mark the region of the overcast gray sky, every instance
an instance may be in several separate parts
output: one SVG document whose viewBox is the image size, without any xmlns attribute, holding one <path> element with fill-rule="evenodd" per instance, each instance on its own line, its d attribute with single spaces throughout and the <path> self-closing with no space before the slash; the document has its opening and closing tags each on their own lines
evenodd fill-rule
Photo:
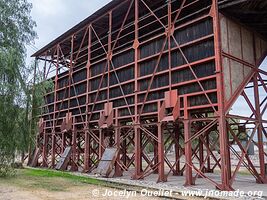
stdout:
<svg viewBox="0 0 267 200">
<path fill-rule="evenodd" d="M 47 44 L 87 17 L 92 14 L 97 10 L 112 0 L 27 0 L 33 4 L 33 7 L 31 15 L 37 24 L 36 31 L 39 37 L 35 41 L 35 46 L 39 49 Z M 32 54 L 38 49 L 34 49 L 31 45 L 27 49 L 27 56 L 28 54 L 27 64 L 32 60 L 28 57 Z"/>
</svg>

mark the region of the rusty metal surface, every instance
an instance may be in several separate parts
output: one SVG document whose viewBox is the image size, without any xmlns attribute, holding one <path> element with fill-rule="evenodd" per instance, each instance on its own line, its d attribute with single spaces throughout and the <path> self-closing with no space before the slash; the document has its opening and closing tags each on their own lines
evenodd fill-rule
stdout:
<svg viewBox="0 0 267 200">
<path fill-rule="evenodd" d="M 54 167 L 66 147 L 72 145 L 71 166 L 74 171 L 81 169 L 85 172 L 92 172 L 98 167 L 98 172 L 108 177 L 114 167 L 116 176 L 122 176 L 124 171 L 134 167 L 133 179 L 143 179 L 154 173 L 158 174 L 158 181 L 167 181 L 170 174 L 184 175 L 187 186 L 194 185 L 200 177 L 221 190 L 233 190 L 234 182 L 241 167 L 246 168 L 258 183 L 266 183 L 264 139 L 267 133 L 263 125 L 267 123 L 264 114 L 267 109 L 266 98 L 260 98 L 263 90 L 266 97 L 267 85 L 265 79 L 267 72 L 258 68 L 267 52 L 267 42 L 260 38 L 256 28 L 252 32 L 243 25 L 225 17 L 218 7 L 220 2 L 216 0 L 198 1 L 134 0 L 130 0 L 111 8 L 102 15 L 87 23 L 76 27 L 61 38 L 41 50 L 38 59 L 43 61 L 44 78 L 53 80 L 55 90 L 45 95 L 46 104 L 42 116 L 44 123 L 44 130 L 38 134 L 38 145 L 42 154 L 37 162 L 44 167 Z M 238 97 L 242 97 L 252 116 L 241 116 L 229 113 L 231 106 L 236 102 Z M 259 169 L 248 155 L 248 147 L 254 143 L 258 146 Z M 60 129 L 61 125 L 66 126 L 66 113 L 72 113 L 72 121 L 69 125 L 69 132 Z M 220 183 L 206 172 L 212 173 L 216 170 L 221 173 Z M 175 160 L 170 160 L 167 155 L 174 146 Z M 246 145 L 242 145 L 240 138 L 242 132 L 248 139 Z M 238 166 L 232 166 L 232 156 L 238 159 Z M 232 146 L 235 142 L 242 151 L 238 153 Z M 246 88 L 253 88 L 253 95 L 249 96 Z M 152 146 L 153 150 L 148 156 L 147 149 Z M 257 134 L 258 142 L 252 139 Z M 110 153 L 107 147 L 115 148 Z M 220 152 L 219 156 L 215 155 L 215 150 Z M 66 72 L 61 73 L 62 68 L 66 68 Z"/>
<path fill-rule="evenodd" d="M 169 91 L 165 92 L 165 99 L 164 99 L 166 104 L 166 108 L 171 108 L 175 107 L 176 104 L 178 100 L 178 97 L 177 90 L 171 90 L 173 91 Z"/>
</svg>

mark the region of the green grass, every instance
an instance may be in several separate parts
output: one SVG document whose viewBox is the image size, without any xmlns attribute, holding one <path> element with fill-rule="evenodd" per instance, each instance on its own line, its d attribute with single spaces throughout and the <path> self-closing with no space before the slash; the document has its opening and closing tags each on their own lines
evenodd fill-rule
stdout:
<svg viewBox="0 0 267 200">
<path fill-rule="evenodd" d="M 68 172 L 64 172 L 51 170 L 41 169 L 24 169 L 24 175 L 32 177 L 41 177 L 50 178 L 54 178 L 59 177 L 57 178 L 62 178 L 73 181 L 84 183 L 98 185 L 107 184 L 103 181 L 87 177 L 79 176 L 71 174 Z"/>
<path fill-rule="evenodd" d="M 80 176 L 74 175 L 68 172 L 63 172 L 51 170 L 26 168 L 27 169 L 18 169 L 15 176 L 6 178 L 0 179 L 0 184 L 2 184 L 13 185 L 21 188 L 30 189 L 43 189 L 49 191 L 67 191 L 69 187 L 82 186 L 89 184 L 98 185 L 106 187 L 110 186 L 109 185 L 109 183 L 99 180 L 87 177 Z"/>
<path fill-rule="evenodd" d="M 142 189 L 142 187 L 105 181 L 100 180 L 84 176 L 81 176 L 67 172 L 57 171 L 48 169 L 28 168 L 23 169 L 18 169 L 15 176 L 2 179 L 0 179 L 0 188 L 1 184 L 18 187 L 23 189 L 32 190 L 45 190 L 51 192 L 57 192 L 62 191 L 60 192 L 68 191 L 74 187 L 93 185 L 109 188 L 114 188 L 119 190 L 123 190 L 125 189 L 130 190 L 134 190 L 138 191 Z"/>
</svg>

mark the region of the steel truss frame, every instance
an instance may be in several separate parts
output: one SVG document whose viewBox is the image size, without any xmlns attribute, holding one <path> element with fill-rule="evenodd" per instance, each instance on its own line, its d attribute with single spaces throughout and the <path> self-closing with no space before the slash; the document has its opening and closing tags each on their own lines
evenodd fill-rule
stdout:
<svg viewBox="0 0 267 200">
<path fill-rule="evenodd" d="M 267 183 L 265 167 L 266 154 L 263 144 L 263 137 L 267 135 L 264 125 L 267 121 L 262 118 L 267 108 L 267 97 L 260 103 L 259 92 L 260 86 L 267 93 L 267 87 L 262 75 L 266 76 L 267 72 L 259 69 L 260 60 L 255 66 L 250 66 L 253 70 L 245 82 L 239 88 L 239 93 L 234 95 L 229 103 L 225 104 L 223 77 L 222 58 L 228 56 L 246 65 L 245 61 L 235 58 L 222 51 L 221 44 L 218 5 L 217 0 L 212 0 L 211 6 L 207 7 L 209 14 L 194 19 L 178 27 L 174 26 L 184 8 L 195 4 L 198 0 L 187 3 L 187 0 L 182 0 L 179 9 L 173 12 L 171 8 L 171 0 L 167 2 L 168 11 L 167 18 L 167 23 L 163 23 L 164 17 L 158 17 L 155 11 L 150 8 L 144 0 L 125 0 L 101 18 L 107 18 L 109 26 L 108 34 L 106 39 L 100 38 L 96 28 L 96 23 L 101 17 L 82 28 L 51 49 L 52 55 L 36 58 L 45 62 L 43 69 L 44 79 L 48 79 L 49 75 L 55 75 L 54 84 L 54 91 L 53 112 L 49 111 L 49 103 L 43 108 L 48 110 L 42 116 L 50 117 L 45 123 L 44 129 L 38 135 L 38 146 L 41 152 L 39 156 L 39 166 L 53 168 L 66 147 L 72 145 L 72 154 L 70 162 L 71 170 L 76 171 L 92 172 L 96 168 L 106 146 L 117 146 L 120 150 L 119 156 L 116 162 L 114 176 L 120 176 L 134 166 L 133 179 L 142 179 L 153 173 L 157 173 L 159 182 L 167 181 L 168 176 L 172 174 L 178 176 L 185 175 L 185 186 L 194 185 L 198 178 L 203 178 L 221 190 L 231 190 L 237 174 L 241 166 L 246 167 L 255 178 L 258 183 Z M 198 93 L 180 95 L 178 101 L 184 103 L 180 109 L 181 116 L 174 120 L 162 121 L 160 111 L 164 103 L 164 99 L 158 100 L 158 112 L 143 113 L 149 94 L 153 90 L 151 86 L 155 76 L 160 73 L 157 71 L 163 53 L 171 51 L 171 41 L 175 42 L 176 48 L 187 63 L 179 68 L 188 68 L 194 76 L 194 80 L 183 84 L 197 83 L 201 89 Z M 148 90 L 138 93 L 138 65 L 140 52 L 139 29 L 140 22 L 139 13 L 140 4 L 148 9 L 150 17 L 155 17 L 154 23 L 158 23 L 167 31 L 159 36 L 164 36 L 164 41 L 160 52 L 156 54 L 157 62 L 152 73 L 149 77 Z M 119 78 L 113 62 L 114 52 L 122 33 L 126 28 L 127 19 L 132 9 L 134 9 L 134 38 L 132 47 L 135 55 L 134 66 L 135 73 L 134 114 L 132 114 L 131 107 L 127 101 L 123 85 Z M 110 88 L 118 86 L 125 102 L 125 107 L 130 114 L 127 118 L 119 116 L 118 109 L 113 109 L 111 126 L 105 128 L 97 127 L 97 120 L 92 119 L 92 115 L 97 112 L 95 106 L 101 91 L 107 90 L 108 95 Z M 213 34 L 186 44 L 180 45 L 173 35 L 174 31 L 206 18 L 211 18 L 213 22 Z M 191 45 L 207 38 L 214 38 L 214 56 L 193 63 L 189 62 L 182 49 L 186 45 Z M 64 132 L 59 128 L 63 118 L 59 116 L 62 109 L 63 100 L 59 101 L 57 95 L 59 90 L 64 90 L 64 97 L 68 96 L 68 106 L 71 100 L 70 95 L 70 89 L 74 90 L 75 96 L 71 98 L 76 100 L 79 114 L 73 115 L 71 131 Z M 100 81 L 98 89 L 94 92 L 90 91 L 90 74 L 92 46 L 97 44 L 103 50 L 106 63 L 103 73 L 99 75 Z M 86 64 L 87 74 L 86 83 L 87 89 L 86 94 L 86 106 L 79 103 L 79 96 L 76 89 L 77 84 L 73 79 L 74 69 Z M 252 112 L 251 117 L 246 117 L 229 114 L 229 110 L 241 93 Z M 191 66 L 214 59 L 216 67 L 216 74 L 202 78 L 198 78 Z M 113 34 L 112 17 L 113 11 L 126 4 L 130 5 L 115 38 Z M 241 143 L 233 127 L 247 124 L 254 124 L 253 130 L 245 147 Z M 259 171 L 249 157 L 247 151 L 251 142 L 259 147 L 260 166 Z M 189 100 L 191 95 L 204 94 L 208 103 L 202 106 L 191 107 Z M 68 85 L 62 89 L 59 89 L 58 82 L 61 69 L 66 69 L 68 73 Z M 101 87 L 105 74 L 109 79 L 111 71 L 115 73 L 117 84 L 113 86 Z M 208 79 L 216 79 L 217 88 L 212 90 L 205 90 L 201 82 Z M 251 83 L 254 90 L 254 105 L 246 95 L 246 86 Z M 213 173 L 216 167 L 221 170 L 221 181 L 215 180 L 209 177 L 209 173 Z M 236 156 L 239 161 L 235 169 L 231 169 L 231 155 Z M 170 161 L 167 155 L 172 146 L 174 146 L 175 161 Z M 149 144 L 153 146 L 154 157 L 147 155 L 146 148 Z M 217 93 L 217 104 L 211 101 L 209 93 Z M 63 43 L 68 44 L 70 51 L 68 55 L 64 55 Z M 242 151 L 241 155 L 232 148 L 233 143 L 237 144 Z M 219 157 L 214 154 L 214 149 L 219 142 Z M 82 40 L 78 44 L 74 41 L 78 35 L 82 35 Z M 139 93 L 145 95 L 141 103 L 137 101 Z M 195 114 L 193 110 L 201 110 L 206 108 L 210 110 Z M 104 102 L 108 103 L 117 99 L 110 99 L 109 94 Z M 254 134 L 258 134 L 258 143 L 253 140 Z M 88 97 L 95 93 L 94 102 Z M 76 65 L 78 59 L 84 59 L 85 61 Z M 173 86 L 170 81 L 168 88 L 171 92 Z M 70 105 L 66 111 L 70 113 Z M 168 43 L 168 50 L 164 49 Z M 211 134 L 217 136 L 212 139 Z M 92 43 L 93 36 L 96 41 Z M 169 65 L 169 71 L 173 70 Z M 81 110 L 85 107 L 85 112 Z M 133 147 L 133 152 L 129 151 Z"/>
</svg>

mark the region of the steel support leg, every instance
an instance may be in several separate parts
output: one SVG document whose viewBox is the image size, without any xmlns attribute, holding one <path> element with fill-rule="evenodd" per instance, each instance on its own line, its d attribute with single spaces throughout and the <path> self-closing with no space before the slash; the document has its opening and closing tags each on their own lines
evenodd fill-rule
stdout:
<svg viewBox="0 0 267 200">
<path fill-rule="evenodd" d="M 132 178 L 135 179 L 139 179 L 141 175 L 142 168 L 142 164 L 141 161 L 142 163 L 141 151 L 142 147 L 141 142 L 141 134 L 140 129 L 139 127 L 135 125 L 134 129 L 135 135 L 135 140 L 134 138 L 135 144 L 135 151 L 134 149 L 135 155 L 135 162 L 134 160 L 135 166 L 135 170 L 134 174 Z"/>
<path fill-rule="evenodd" d="M 204 146 L 202 141 L 201 140 L 200 138 L 199 140 L 199 164 L 200 166 L 204 165 Z M 205 167 L 202 168 L 204 169 L 200 170 L 204 173 L 205 171 Z M 201 176 L 198 176 L 198 178 L 201 178 Z M 199 136 L 202 137 L 203 139 L 203 136 Z"/>
<path fill-rule="evenodd" d="M 105 135 L 103 129 L 100 129 L 99 132 L 99 159 L 101 159 L 104 152 L 104 139 Z"/>
<path fill-rule="evenodd" d="M 188 141 L 185 144 L 185 158 L 186 166 L 185 171 L 186 179 L 185 186 L 190 186 L 195 184 L 193 180 L 192 171 L 192 165 L 193 167 L 192 158 L 192 145 L 190 140 L 191 134 L 191 124 L 189 120 L 184 120 L 184 133 L 185 141 Z"/>
<path fill-rule="evenodd" d="M 127 164 L 127 140 L 125 140 L 127 139 L 123 140 L 122 145 L 122 160 L 124 165 L 126 166 Z"/>
<path fill-rule="evenodd" d="M 224 116 L 222 115 L 219 120 L 219 134 L 220 148 L 221 166 L 221 179 L 222 181 L 221 188 L 219 189 L 224 190 L 233 190 L 233 189 L 230 184 L 231 174 L 230 151 L 229 153 L 229 141 L 228 132 L 226 126 L 226 120 Z"/>
<path fill-rule="evenodd" d="M 84 147 L 85 149 L 84 158 L 85 164 L 84 162 L 85 167 L 84 165 L 84 171 L 87 172 L 89 171 L 90 165 L 90 136 L 88 131 L 85 131 L 85 141 Z"/>
<path fill-rule="evenodd" d="M 190 186 L 195 184 L 193 179 L 192 172 L 193 165 L 192 160 L 192 141 L 190 140 L 191 136 L 191 123 L 189 119 L 190 113 L 189 115 L 188 106 L 190 105 L 188 99 L 188 97 L 184 97 L 184 122 L 183 120 L 184 126 L 184 131 L 185 149 L 185 170 L 186 180 L 184 185 L 186 186 Z"/>
<path fill-rule="evenodd" d="M 47 135 L 48 134 L 44 133 L 44 143 L 42 151 L 43 162 L 42 163 L 42 167 L 48 167 L 47 162 L 47 155 L 48 149 L 47 151 L 48 144 L 48 140 Z"/>
<path fill-rule="evenodd" d="M 54 168 L 55 166 L 55 145 L 56 141 L 54 140 L 56 140 L 55 135 L 53 132 L 52 137 L 52 150 L 51 155 L 52 153 L 51 158 L 51 167 Z"/>
<path fill-rule="evenodd" d="M 121 143 L 120 138 L 120 128 L 115 128 L 115 140 L 116 146 L 119 150 L 117 161 L 115 163 L 115 170 L 114 177 L 118 177 L 122 176 L 122 170 L 118 163 L 120 160 L 121 154 L 120 141 Z"/>
<path fill-rule="evenodd" d="M 165 177 L 164 163 L 165 165 L 164 158 L 164 138 L 162 129 L 162 125 L 160 122 L 158 125 L 158 157 L 159 161 L 158 174 L 159 172 L 158 182 L 166 182 L 167 180 L 166 175 Z"/>
<path fill-rule="evenodd" d="M 179 165 L 181 165 L 180 158 L 181 152 L 179 144 L 180 143 L 180 139 L 181 131 L 179 129 L 179 125 L 175 125 L 174 132 L 175 138 L 177 139 L 177 143 L 176 141 L 174 145 L 175 147 L 175 159 L 177 162 L 175 167 L 175 171 L 173 175 L 178 176 L 182 176 L 183 174 L 181 170 L 181 166 Z"/>
<path fill-rule="evenodd" d="M 72 135 L 72 158 L 71 167 L 71 171 L 77 171 L 78 169 L 77 163 L 76 163 L 78 159 L 77 158 L 77 152 L 78 154 L 77 149 L 77 131 L 75 127 Z"/>
<path fill-rule="evenodd" d="M 214 41 L 214 45 L 216 61 L 216 69 L 217 75 L 216 79 L 218 91 L 217 93 L 218 99 L 218 113 L 217 113 L 219 117 L 219 140 L 220 144 L 221 164 L 221 182 L 220 189 L 223 190 L 232 190 L 230 183 L 231 173 L 230 158 L 229 147 L 228 145 L 229 141 L 228 134 L 226 126 L 225 107 L 224 103 L 225 99 L 224 93 L 223 74 L 222 54 L 221 41 L 221 36 L 218 5 L 218 0 L 212 0 L 212 5 L 211 14 L 213 18 Z"/>
<path fill-rule="evenodd" d="M 63 131 L 62 135 L 61 139 L 62 138 L 61 149 L 61 153 L 62 155 L 65 149 L 66 141 L 66 132 L 65 134 Z"/>
<path fill-rule="evenodd" d="M 213 173 L 213 170 L 211 168 L 211 156 L 209 155 L 207 159 L 207 164 L 206 173 Z M 206 142 L 208 146 L 210 145 L 209 134 L 207 134 L 206 138 Z M 208 149 L 206 149 L 207 151 L 208 153 Z"/>
<path fill-rule="evenodd" d="M 159 161 L 158 157 L 159 153 L 158 155 L 158 150 L 157 145 L 158 147 L 158 143 L 155 139 L 153 142 L 154 148 L 154 166 L 155 164 L 156 166 Z M 160 171 L 157 169 L 159 168 L 155 169 L 154 173 L 156 174 Z"/>
<path fill-rule="evenodd" d="M 255 105 L 256 117 L 259 123 L 258 130 L 257 129 L 258 139 L 259 159 L 260 167 L 260 175 L 264 181 L 264 183 L 267 183 L 267 180 L 265 168 L 265 157 L 263 139 L 263 128 L 261 111 L 260 106 L 259 89 L 257 77 L 257 75 L 255 75 L 253 80 L 254 84 L 254 91 Z"/>
</svg>

